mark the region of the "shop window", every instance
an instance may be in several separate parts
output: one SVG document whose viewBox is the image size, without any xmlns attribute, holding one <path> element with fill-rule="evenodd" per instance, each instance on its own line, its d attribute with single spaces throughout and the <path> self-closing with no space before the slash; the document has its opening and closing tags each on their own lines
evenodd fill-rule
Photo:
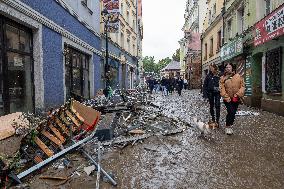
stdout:
<svg viewBox="0 0 284 189">
<path fill-rule="evenodd" d="M 65 49 L 68 49 L 66 54 L 65 57 L 65 77 L 66 95 L 67 99 L 71 97 L 81 97 L 88 98 L 90 97 L 89 70 L 89 56 L 74 49 L 69 47 L 65 47 Z"/>
<path fill-rule="evenodd" d="M 266 89 L 267 93 L 281 93 L 282 89 L 281 79 L 282 61 L 282 51 L 281 47 L 268 51 L 266 54 L 266 62 L 265 66 L 266 70 L 266 82 L 265 80 Z"/>
</svg>

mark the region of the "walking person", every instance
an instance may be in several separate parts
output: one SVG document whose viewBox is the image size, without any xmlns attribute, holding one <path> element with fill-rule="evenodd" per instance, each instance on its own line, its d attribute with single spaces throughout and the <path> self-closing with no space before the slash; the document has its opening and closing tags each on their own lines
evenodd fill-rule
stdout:
<svg viewBox="0 0 284 189">
<path fill-rule="evenodd" d="M 166 83 L 167 81 L 165 77 L 162 77 L 161 84 L 162 95 L 165 96 L 167 95 L 167 85 L 166 87 L 167 84 Z"/>
<path fill-rule="evenodd" d="M 185 77 L 183 83 L 184 81 L 184 89 L 187 90 L 188 88 L 188 82 L 186 78 Z"/>
<path fill-rule="evenodd" d="M 227 64 L 226 66 L 224 75 L 220 78 L 220 93 L 223 98 L 227 111 L 226 120 L 226 124 L 225 133 L 232 136 L 233 132 L 232 127 L 234 123 L 235 119 L 235 115 L 237 111 L 239 105 L 244 95 L 245 89 L 244 79 L 238 74 L 234 72 L 232 64 Z"/>
<path fill-rule="evenodd" d="M 181 96 L 181 92 L 184 86 L 184 84 L 183 79 L 179 76 L 176 81 L 177 93 L 178 91 L 179 96 Z"/>
<path fill-rule="evenodd" d="M 217 124 L 217 127 L 219 127 L 220 113 L 220 101 L 221 97 L 220 95 L 219 84 L 220 80 L 218 67 L 214 64 L 211 64 L 209 67 L 210 70 L 206 77 L 204 81 L 203 88 L 203 97 L 209 101 L 210 110 L 211 120 L 208 122 Z"/>
</svg>

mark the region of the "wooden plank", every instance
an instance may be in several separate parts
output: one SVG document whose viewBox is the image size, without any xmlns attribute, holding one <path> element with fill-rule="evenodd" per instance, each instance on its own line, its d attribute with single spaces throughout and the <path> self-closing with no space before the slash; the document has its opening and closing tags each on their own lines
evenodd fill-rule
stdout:
<svg viewBox="0 0 284 189">
<path fill-rule="evenodd" d="M 95 125 L 99 119 L 101 115 L 101 113 L 90 107 L 84 105 L 77 101 L 72 101 L 72 103 L 71 108 L 73 112 L 77 112 L 84 120 L 84 123 L 91 126 Z"/>
<path fill-rule="evenodd" d="M 39 163 L 43 161 L 42 158 L 37 155 L 37 156 L 34 157 L 34 161 L 37 163 Z"/>
<path fill-rule="evenodd" d="M 49 132 L 44 130 L 41 132 L 41 133 L 50 140 L 57 145 L 60 146 L 62 145 L 62 142 L 56 137 Z"/>
<path fill-rule="evenodd" d="M 63 143 L 65 142 L 65 139 L 57 129 L 51 124 L 50 123 L 49 127 L 60 141 Z"/>
<path fill-rule="evenodd" d="M 72 115 L 72 113 L 67 110 L 66 111 L 65 110 L 66 114 L 72 121 L 77 127 L 80 127 L 81 125 L 77 119 Z"/>
<path fill-rule="evenodd" d="M 62 129 L 65 134 L 69 136 L 69 131 L 67 127 L 63 124 L 61 122 L 58 118 L 55 118 L 55 123 Z"/>
<path fill-rule="evenodd" d="M 61 112 L 60 119 L 67 125 L 71 124 L 66 118 L 63 112 L 62 114 Z"/>
<path fill-rule="evenodd" d="M 35 143 L 39 146 L 41 150 L 43 150 L 45 154 L 49 157 L 53 156 L 54 154 L 54 152 L 47 147 L 38 137 L 35 137 Z"/>
</svg>

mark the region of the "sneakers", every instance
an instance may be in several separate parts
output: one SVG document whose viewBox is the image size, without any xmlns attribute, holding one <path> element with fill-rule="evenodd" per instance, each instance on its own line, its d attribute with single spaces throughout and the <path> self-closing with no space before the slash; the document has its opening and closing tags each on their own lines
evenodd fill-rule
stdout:
<svg viewBox="0 0 284 189">
<path fill-rule="evenodd" d="M 233 133 L 233 132 L 232 128 L 225 128 L 225 133 L 228 135 L 232 135 Z"/>
</svg>

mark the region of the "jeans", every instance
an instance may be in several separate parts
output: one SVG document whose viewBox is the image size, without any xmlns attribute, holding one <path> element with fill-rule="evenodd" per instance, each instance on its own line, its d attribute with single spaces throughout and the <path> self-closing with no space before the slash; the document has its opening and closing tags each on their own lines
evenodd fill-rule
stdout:
<svg viewBox="0 0 284 189">
<path fill-rule="evenodd" d="M 166 96 L 167 94 L 168 96 L 168 91 L 166 86 L 161 86 L 162 90 L 162 94 Z"/>
<path fill-rule="evenodd" d="M 213 121 L 219 123 L 220 117 L 220 97 L 221 99 L 220 93 L 209 92 L 208 95 L 209 102 L 210 106 L 210 112 L 212 120 Z"/>
<path fill-rule="evenodd" d="M 232 102 L 224 102 L 225 105 L 227 110 L 226 121 L 226 126 L 232 126 L 234 123 L 235 119 L 235 115 L 237 111 L 239 103 L 238 102 L 234 102 L 230 101 Z"/>
</svg>

